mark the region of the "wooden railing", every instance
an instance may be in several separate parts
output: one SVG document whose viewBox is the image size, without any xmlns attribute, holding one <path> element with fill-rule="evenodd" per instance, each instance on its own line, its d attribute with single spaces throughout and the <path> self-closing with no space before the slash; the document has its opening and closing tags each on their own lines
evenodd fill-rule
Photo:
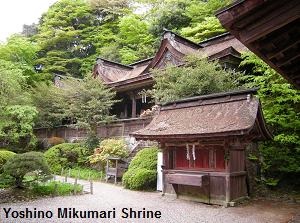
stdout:
<svg viewBox="0 0 300 223">
<path fill-rule="evenodd" d="M 129 136 L 130 133 L 136 131 L 145 127 L 151 122 L 152 118 L 147 117 L 147 118 L 120 119 L 106 124 L 99 125 L 97 128 L 97 136 L 101 138 L 121 137 L 125 136 Z M 73 128 L 66 126 L 59 126 L 51 129 L 45 128 L 39 128 L 34 130 L 35 134 L 38 139 L 44 139 L 54 137 L 58 137 L 63 138 L 68 141 L 74 141 L 82 139 L 87 137 L 87 130 L 79 128 Z"/>
</svg>

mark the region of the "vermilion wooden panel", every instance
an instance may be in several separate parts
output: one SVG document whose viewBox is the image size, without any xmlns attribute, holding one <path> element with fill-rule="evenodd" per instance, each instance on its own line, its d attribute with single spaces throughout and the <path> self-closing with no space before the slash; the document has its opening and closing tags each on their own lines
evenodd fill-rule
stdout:
<svg viewBox="0 0 300 223">
<path fill-rule="evenodd" d="M 176 168 L 189 168 L 189 162 L 186 158 L 186 150 L 182 148 L 178 148 L 177 150 L 176 148 Z"/>
<path fill-rule="evenodd" d="M 195 152 L 196 157 L 195 164 L 195 168 L 209 168 L 209 150 L 205 149 L 196 149 Z"/>
<path fill-rule="evenodd" d="M 222 149 L 216 149 L 216 169 L 225 169 L 225 162 L 224 157 L 225 151 Z"/>
</svg>

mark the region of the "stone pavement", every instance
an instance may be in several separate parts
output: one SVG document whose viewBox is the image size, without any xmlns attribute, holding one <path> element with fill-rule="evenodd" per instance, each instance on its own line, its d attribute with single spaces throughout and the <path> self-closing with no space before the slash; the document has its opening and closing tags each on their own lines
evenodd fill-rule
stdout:
<svg viewBox="0 0 300 223">
<path fill-rule="evenodd" d="M 300 209 L 300 205 L 292 204 L 288 205 L 274 202 L 257 201 L 231 208 L 225 208 L 218 206 L 207 205 L 199 203 L 181 200 L 166 196 L 161 196 L 160 192 L 142 192 L 132 191 L 124 189 L 120 186 L 98 182 L 94 182 L 94 195 L 89 194 L 73 196 L 49 198 L 43 198 L 29 202 L 11 203 L 0 204 L 0 223 L 53 222 L 108 222 L 143 222 L 198 223 L 261 223 L 265 222 L 272 223 L 288 222 L 292 220 Z M 106 219 L 94 218 L 87 219 L 75 218 L 58 218 L 58 208 L 69 208 L 77 210 L 96 211 L 104 211 L 115 210 L 115 218 Z M 150 219 L 122 218 L 123 215 L 122 208 L 131 208 L 134 210 L 142 210 L 161 211 L 161 218 L 157 219 L 156 218 Z M 36 219 L 32 219 L 12 218 L 12 216 L 22 215 L 18 211 L 25 211 L 27 207 L 30 211 L 49 211 L 53 213 L 52 218 Z M 4 207 L 7 212 L 11 208 L 9 213 L 10 219 L 5 218 Z"/>
</svg>

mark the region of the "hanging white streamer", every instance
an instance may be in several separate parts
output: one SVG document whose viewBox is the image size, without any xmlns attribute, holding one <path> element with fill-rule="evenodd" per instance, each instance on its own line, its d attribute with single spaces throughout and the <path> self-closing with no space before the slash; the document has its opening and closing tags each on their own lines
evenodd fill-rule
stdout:
<svg viewBox="0 0 300 223">
<path fill-rule="evenodd" d="M 196 160 L 195 151 L 195 144 L 193 144 L 192 150 L 193 160 Z"/>
<path fill-rule="evenodd" d="M 190 160 L 190 155 L 189 146 L 190 145 L 186 144 L 186 148 L 187 150 L 186 155 L 186 159 L 189 160 Z"/>
</svg>

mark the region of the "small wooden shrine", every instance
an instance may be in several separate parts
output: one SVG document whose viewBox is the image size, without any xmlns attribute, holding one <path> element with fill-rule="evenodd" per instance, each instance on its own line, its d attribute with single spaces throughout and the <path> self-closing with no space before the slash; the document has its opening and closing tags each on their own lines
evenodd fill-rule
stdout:
<svg viewBox="0 0 300 223">
<path fill-rule="evenodd" d="M 232 205 L 234 201 L 248 196 L 246 180 L 247 174 L 245 163 L 246 159 L 245 149 L 252 143 L 258 140 L 262 140 L 271 139 L 271 135 L 266 128 L 259 100 L 253 96 L 257 89 L 246 90 L 202 96 L 185 99 L 163 105 L 159 112 L 148 126 L 132 134 L 136 139 L 145 140 L 154 140 L 159 142 L 163 153 L 163 181 L 164 186 L 163 193 L 168 193 L 175 194 L 180 198 L 185 198 L 211 204 Z"/>
<path fill-rule="evenodd" d="M 109 156 L 106 160 L 106 166 L 105 170 L 106 172 L 106 176 L 105 178 L 107 183 L 110 178 L 113 178 L 116 185 L 118 178 L 121 178 L 127 169 L 128 164 L 126 161 L 119 157 L 115 157 Z"/>
</svg>

